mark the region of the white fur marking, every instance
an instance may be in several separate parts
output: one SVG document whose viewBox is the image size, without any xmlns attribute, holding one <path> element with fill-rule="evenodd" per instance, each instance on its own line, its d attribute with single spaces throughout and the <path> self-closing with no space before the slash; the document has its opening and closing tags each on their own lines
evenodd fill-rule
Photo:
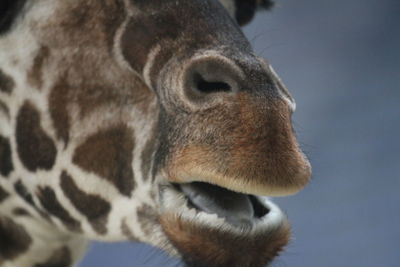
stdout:
<svg viewBox="0 0 400 267">
<path fill-rule="evenodd" d="M 144 80 L 146 84 L 150 89 L 151 87 L 152 89 L 150 73 L 151 75 L 151 69 L 154 64 L 155 59 L 161 50 L 161 46 L 160 45 L 156 45 L 155 47 L 151 49 L 147 57 L 147 60 L 145 65 L 143 69 L 143 74 Z"/>
</svg>

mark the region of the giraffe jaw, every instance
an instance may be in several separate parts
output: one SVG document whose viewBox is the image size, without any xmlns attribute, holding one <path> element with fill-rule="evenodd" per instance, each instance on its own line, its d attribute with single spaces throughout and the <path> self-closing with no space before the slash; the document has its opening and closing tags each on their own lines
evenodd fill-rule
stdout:
<svg viewBox="0 0 400 267">
<path fill-rule="evenodd" d="M 188 266 L 263 266 L 272 261 L 289 241 L 290 237 L 290 227 L 285 215 L 273 202 L 264 197 L 252 196 L 253 213 L 259 216 L 244 215 L 245 221 L 229 218 L 235 208 L 227 207 L 228 213 L 223 213 L 218 209 L 224 207 L 217 204 L 206 212 L 202 210 L 205 203 L 194 198 L 190 190 L 181 189 L 182 185 L 167 184 L 160 187 L 161 212 L 159 219 L 164 233 L 174 247 L 170 252 L 177 252 Z M 241 208 L 237 211 L 242 215 L 251 212 L 251 208 Z M 236 200 L 244 201 L 238 205 L 248 202 L 244 196 L 240 196 Z M 262 205 L 267 212 L 259 213 L 260 208 L 253 204 Z M 228 193 L 221 194 L 241 194 L 232 192 Z"/>
</svg>

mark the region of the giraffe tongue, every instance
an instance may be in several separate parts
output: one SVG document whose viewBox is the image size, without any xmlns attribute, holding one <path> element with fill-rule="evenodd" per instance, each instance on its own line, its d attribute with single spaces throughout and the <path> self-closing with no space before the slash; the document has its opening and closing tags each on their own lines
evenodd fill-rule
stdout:
<svg viewBox="0 0 400 267">
<path fill-rule="evenodd" d="M 220 217 L 225 218 L 225 220 L 232 224 L 241 226 L 251 224 L 254 213 L 253 207 L 248 195 L 243 194 L 231 191 L 224 188 L 205 183 L 197 182 L 186 184 L 181 184 L 180 186 L 182 191 L 188 198 L 195 207 L 205 212 L 216 214 Z"/>
</svg>

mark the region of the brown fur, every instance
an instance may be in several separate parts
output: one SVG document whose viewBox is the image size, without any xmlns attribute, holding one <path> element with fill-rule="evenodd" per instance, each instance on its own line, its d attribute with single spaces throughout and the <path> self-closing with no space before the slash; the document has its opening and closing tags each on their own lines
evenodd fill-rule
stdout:
<svg viewBox="0 0 400 267">
<path fill-rule="evenodd" d="M 204 181 L 215 183 L 234 190 L 262 194 L 274 194 L 274 190 L 280 193 L 286 191 L 297 190 L 302 187 L 308 182 L 309 174 L 309 165 L 298 146 L 291 127 L 290 112 L 286 104 L 275 98 L 258 99 L 250 95 L 243 94 L 226 106 L 218 107 L 205 113 L 194 114 L 183 119 L 182 124 L 177 127 L 180 131 L 191 132 L 187 135 L 180 133 L 187 138 L 177 137 L 175 149 L 170 155 L 170 159 L 167 165 L 169 177 L 172 181 L 184 182 L 191 177 L 203 177 Z"/>
<path fill-rule="evenodd" d="M 153 100 L 154 96 L 143 82 L 125 73 L 120 76 L 116 76 L 114 80 L 107 80 L 100 74 L 87 71 L 88 66 L 73 65 L 68 71 L 70 75 L 78 75 L 78 73 L 87 73 L 88 78 L 81 81 L 69 81 L 67 74 L 63 74 L 55 85 L 51 90 L 49 101 L 49 111 L 58 137 L 67 145 L 69 141 L 70 137 L 71 118 L 69 112 L 69 108 L 74 107 L 78 108 L 79 119 L 84 119 L 96 112 L 103 107 L 113 107 L 119 112 L 114 120 L 121 120 L 122 115 L 128 113 L 135 105 L 145 113 L 149 112 L 149 103 Z M 84 55 L 77 54 L 73 56 L 77 60 Z M 104 65 L 110 59 L 104 59 Z M 98 64 L 98 62 L 91 62 L 88 60 L 91 64 Z"/>
<path fill-rule="evenodd" d="M 100 234 L 106 234 L 107 230 L 106 225 L 109 213 L 111 209 L 110 204 L 99 196 L 92 194 L 88 194 L 79 189 L 74 181 L 71 176 L 68 175 L 67 172 L 63 171 L 60 178 L 61 180 L 60 184 L 61 188 L 65 194 L 70 200 L 77 210 L 78 210 L 87 217 L 88 221 L 92 224 L 93 228 Z"/>
<path fill-rule="evenodd" d="M 259 267 L 264 266 L 277 256 L 284 246 L 288 243 L 290 234 L 290 227 L 286 224 L 279 225 L 274 229 L 270 229 L 267 231 L 255 234 L 244 234 L 241 236 L 225 232 L 221 229 L 213 229 L 206 226 L 195 225 L 178 216 L 170 214 L 167 214 L 161 217 L 161 223 L 165 232 L 172 242 L 178 249 L 186 263 L 190 266 L 206 267 L 223 267 L 227 266 L 238 267 Z"/>
<path fill-rule="evenodd" d="M 15 87 L 15 83 L 11 77 L 5 73 L 0 69 L 0 90 L 1 92 L 10 93 L 12 92 L 14 87 Z"/>
<path fill-rule="evenodd" d="M 72 108 L 77 109 L 80 118 L 74 118 L 74 120 L 84 119 L 103 107 L 113 107 L 118 111 L 129 110 L 135 105 L 147 112 L 148 104 L 154 96 L 143 82 L 139 79 L 129 70 L 122 68 L 116 62 L 113 53 L 113 48 L 116 31 L 120 27 L 126 15 L 122 1 L 110 1 L 102 2 L 90 0 L 83 2 L 69 2 L 61 3 L 53 18 L 40 27 L 40 36 L 45 46 L 49 47 L 52 58 L 48 60 L 47 72 L 53 73 L 52 68 L 57 67 L 56 83 L 52 86 L 49 101 L 49 110 L 58 138 L 68 145 L 70 138 L 71 117 L 69 113 Z M 115 120 L 122 120 L 119 116 Z"/>
<path fill-rule="evenodd" d="M 28 80 L 31 85 L 35 88 L 40 90 L 42 86 L 43 80 L 43 66 L 46 62 L 45 61 L 49 56 L 49 48 L 45 46 L 42 46 L 39 50 L 39 51 L 34 60 L 33 65 L 31 69 L 28 73 Z"/>
<path fill-rule="evenodd" d="M 68 152 L 74 149 L 71 163 L 115 186 L 124 199 L 134 201 L 136 185 L 151 183 L 155 188 L 159 182 L 190 182 L 192 178 L 221 185 L 234 190 L 257 194 L 291 192 L 301 189 L 308 180 L 310 169 L 297 144 L 291 125 L 289 105 L 283 100 L 282 91 L 273 75 L 254 55 L 250 45 L 237 25 L 218 1 L 204 0 L 60 1 L 53 1 L 55 9 L 44 17 L 28 13 L 36 7 L 27 5 L 26 16 L 20 16 L 32 36 L 42 46 L 38 49 L 27 75 L 29 86 L 41 89 L 37 94 L 49 92 L 48 105 L 40 108 L 49 113 L 56 138 Z M 264 232 L 236 234 L 187 221 L 173 214 L 158 215 L 165 203 L 160 203 L 158 196 L 149 196 L 155 201 L 137 208 L 138 223 L 144 233 L 140 239 L 154 234 L 167 238 L 153 229 L 161 223 L 166 235 L 188 264 L 195 266 L 260 266 L 270 261 L 289 240 L 289 227 L 286 223 Z M 17 183 L 13 180 L 15 192 L 35 209 L 29 209 L 34 218 L 36 211 L 53 221 L 56 227 L 60 221 L 74 234 L 84 235 L 88 221 L 101 239 L 113 239 L 115 231 L 107 231 L 106 224 L 112 207 L 117 206 L 111 196 L 99 196 L 107 192 L 91 193 L 85 192 L 80 181 L 64 172 L 58 185 L 46 180 L 30 193 L 24 183 L 26 177 L 18 177 Z M 55 144 L 40 117 L 46 118 L 32 102 L 25 102 L 17 113 L 16 132 L 16 151 L 26 169 L 32 173 L 52 169 L 58 155 Z M 194 74 L 206 76 L 211 73 L 218 84 L 228 84 L 226 91 L 198 92 L 189 85 Z M 39 267 L 73 265 L 70 251 L 61 248 Z M 242 23 L 253 15 L 256 7 L 269 0 L 237 1 L 252 5 L 248 14 L 236 15 L 237 22 Z M 142 73 L 148 61 L 148 53 L 156 47 L 160 49 L 149 72 L 149 80 Z M 0 74 L 1 92 L 14 93 L 15 82 Z M 128 214 L 117 225 L 127 238 L 136 239 L 126 221 Z M 135 141 L 140 136 L 145 136 L 143 149 L 134 158 Z M 0 160 L 12 157 L 7 151 L 8 140 L 0 145 Z M 74 218 L 69 210 L 71 205 L 88 219 L 81 222 Z M 151 123 L 151 127 L 133 128 L 130 124 L 137 121 Z M 195 55 L 203 57 L 195 68 L 188 71 Z M 110 116 L 103 126 L 96 120 L 103 115 L 102 111 Z M 141 168 L 136 178 L 132 169 L 133 164 Z M 23 216 L 23 210 L 14 209 L 14 215 Z M 24 62 L 31 59 L 16 58 L 14 62 Z M 143 241 L 156 242 L 154 236 Z M 7 170 L 1 165 L 0 171 L 11 173 Z M 4 189 L 2 199 L 9 197 Z M 68 206 L 61 201 L 69 199 Z"/>
<path fill-rule="evenodd" d="M 134 1 L 134 6 L 138 7 L 142 11 L 142 15 L 130 20 L 125 32 L 121 41 L 121 47 L 123 54 L 134 70 L 141 74 L 147 59 L 147 56 L 151 49 L 158 45 L 163 48 L 157 57 L 152 68 L 150 77 L 153 89 L 166 90 L 167 93 L 177 88 L 170 88 L 165 84 L 165 80 L 161 80 L 161 84 L 157 84 L 157 81 L 163 68 L 170 59 L 177 60 L 181 64 L 185 58 L 190 58 L 194 52 L 211 47 L 225 46 L 240 47 L 244 50 L 250 48 L 236 24 L 233 24 L 231 19 L 222 6 L 216 1 L 187 1 L 179 0 L 177 1 L 140 1 L 142 2 Z M 209 16 L 212 11 L 213 16 L 211 20 Z M 177 74 L 172 70 L 171 75 Z"/>
<path fill-rule="evenodd" d="M 32 207 L 35 209 L 35 210 L 40 216 L 48 221 L 50 221 L 49 215 L 37 207 L 37 206 L 34 202 L 32 195 L 29 193 L 27 189 L 24 185 L 21 180 L 17 180 L 14 184 L 14 189 L 15 191 L 21 198 L 22 199 Z"/>
<path fill-rule="evenodd" d="M 26 209 L 22 208 L 14 208 L 12 212 L 14 214 L 12 215 L 19 216 L 31 216 L 31 215 Z"/>
<path fill-rule="evenodd" d="M 28 191 L 24 184 L 23 184 L 21 180 L 17 180 L 14 184 L 14 189 L 15 191 L 21 198 L 22 199 L 28 203 L 32 206 L 35 206 L 32 196 Z"/>
<path fill-rule="evenodd" d="M 67 84 L 62 80 L 51 90 L 49 98 L 49 109 L 53 124 L 58 138 L 64 142 L 66 146 L 69 140 L 70 120 L 69 115 L 67 109 L 67 103 L 69 88 Z"/>
<path fill-rule="evenodd" d="M 177 38 L 179 30 L 181 30 L 177 22 L 178 18 L 170 17 L 161 17 L 157 16 L 146 16 L 131 20 L 128 24 L 121 43 L 124 55 L 129 61 L 133 69 L 140 73 L 142 73 L 143 68 L 147 60 L 147 56 L 151 48 L 161 39 L 166 39 L 173 40 Z M 148 32 L 152 32 L 152 38 L 149 38 Z M 162 22 L 164 23 L 157 23 L 157 20 Z M 140 27 L 137 25 L 146 25 Z M 160 27 L 160 25 L 164 25 L 164 27 Z"/>
<path fill-rule="evenodd" d="M 32 240 L 31 238 L 23 227 L 19 225 L 14 222 L 10 218 L 4 217 L 0 217 L 0 264 L 7 260 L 11 260 L 24 253 L 29 247 Z"/>
<path fill-rule="evenodd" d="M 17 148 L 19 157 L 26 168 L 30 171 L 34 171 L 41 169 L 49 170 L 53 167 L 57 153 L 55 145 L 52 139 L 47 134 L 40 124 L 40 115 L 36 108 L 29 102 L 25 102 L 18 112 L 16 132 Z"/>
<path fill-rule="evenodd" d="M 81 232 L 81 223 L 72 217 L 68 212 L 61 204 L 58 200 L 54 191 L 49 187 L 41 187 L 38 191 L 37 195 L 43 208 L 51 215 L 56 217 L 61 220 L 68 229 L 75 232 Z"/>
<path fill-rule="evenodd" d="M 0 185 L 0 203 L 9 197 L 9 193 L 3 189 Z"/>
<path fill-rule="evenodd" d="M 56 48 L 71 46 L 90 48 L 101 48 L 107 46 L 109 54 L 111 52 L 114 41 L 114 36 L 116 31 L 122 23 L 126 14 L 121 0 L 107 1 L 88 0 L 86 1 L 62 1 L 55 14 L 41 27 L 44 40 L 50 41 L 49 45 Z"/>
<path fill-rule="evenodd" d="M 132 130 L 122 125 L 113 128 L 102 130 L 95 134 L 87 138 L 87 140 L 77 148 L 73 157 L 73 162 L 84 169 L 94 173 L 114 184 L 117 189 L 123 194 L 127 196 L 130 196 L 135 185 L 131 163 L 132 163 L 132 155 L 134 147 L 133 135 Z"/>
<path fill-rule="evenodd" d="M 14 167 L 12 162 L 11 147 L 8 139 L 5 138 L 0 135 L 0 174 L 5 177 L 6 177 L 13 171 Z"/>
<path fill-rule="evenodd" d="M 2 101 L 0 101 L 0 110 L 5 116 L 6 114 L 7 119 L 10 119 L 9 109 L 7 105 Z"/>
</svg>

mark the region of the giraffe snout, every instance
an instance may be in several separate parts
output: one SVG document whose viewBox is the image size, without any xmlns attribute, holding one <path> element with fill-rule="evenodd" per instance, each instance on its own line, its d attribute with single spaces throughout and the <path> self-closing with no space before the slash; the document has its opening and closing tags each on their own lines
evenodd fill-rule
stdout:
<svg viewBox="0 0 400 267">
<path fill-rule="evenodd" d="M 241 55 L 233 56 L 233 52 L 222 53 L 206 51 L 189 59 L 181 68 L 183 75 L 177 75 L 183 82 L 171 88 L 169 94 L 175 96 L 177 101 L 168 101 L 165 106 L 173 106 L 177 103 L 180 108 L 170 108 L 167 112 L 170 117 L 169 124 L 173 134 L 169 138 L 170 149 L 166 166 L 170 181 L 181 183 L 200 181 L 218 185 L 239 192 L 261 195 L 286 195 L 296 193 L 308 183 L 311 175 L 311 166 L 299 146 L 291 122 L 291 115 L 294 110 L 294 100 L 270 66 L 251 55 Z"/>
</svg>

